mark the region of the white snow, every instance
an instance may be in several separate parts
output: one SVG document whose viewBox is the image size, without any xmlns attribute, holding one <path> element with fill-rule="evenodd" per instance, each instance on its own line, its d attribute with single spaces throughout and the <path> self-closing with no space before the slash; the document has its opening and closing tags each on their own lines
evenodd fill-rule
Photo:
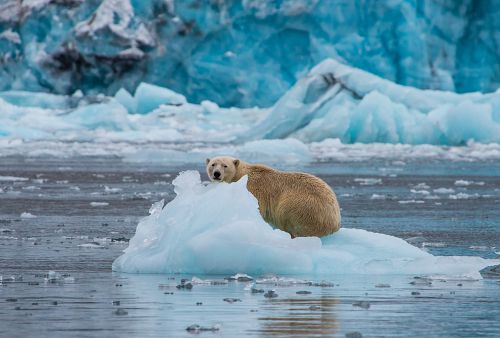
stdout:
<svg viewBox="0 0 500 338">
<path fill-rule="evenodd" d="M 176 198 L 165 206 L 163 201 L 157 202 L 150 208 L 150 215 L 139 222 L 135 233 L 123 255 L 114 261 L 112 270 L 133 273 L 161 273 L 228 274 L 243 273 L 258 275 L 266 273 L 281 274 L 333 275 L 344 274 L 431 274 L 464 275 L 480 278 L 479 270 L 490 265 L 499 264 L 500 260 L 476 257 L 434 256 L 395 237 L 358 229 L 343 228 L 333 235 L 322 238 L 311 237 L 291 239 L 289 234 L 273 228 L 263 221 L 258 210 L 257 200 L 246 190 L 246 177 L 233 184 L 220 183 L 202 184 L 200 174 L 195 171 L 188 171 L 180 174 L 173 182 Z"/>
</svg>

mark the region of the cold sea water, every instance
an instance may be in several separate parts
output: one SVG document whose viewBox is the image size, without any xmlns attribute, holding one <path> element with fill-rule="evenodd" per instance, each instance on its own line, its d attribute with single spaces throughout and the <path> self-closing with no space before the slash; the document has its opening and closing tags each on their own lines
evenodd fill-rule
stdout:
<svg viewBox="0 0 500 338">
<path fill-rule="evenodd" d="M 231 280 L 228 275 L 160 274 L 130 274 L 111 271 L 112 263 L 121 254 L 134 234 L 139 220 L 146 216 L 151 205 L 160 200 L 171 201 L 175 196 L 172 181 L 180 171 L 190 169 L 204 171 L 203 165 L 177 165 L 125 162 L 114 156 L 82 156 L 66 158 L 4 156 L 0 162 L 0 337 L 189 337 L 196 335 L 215 337 L 259 336 L 264 337 L 458 337 L 500 336 L 500 269 L 493 267 L 482 270 L 482 278 L 386 274 L 322 276 L 258 275 Z M 424 250 L 438 256 L 476 256 L 486 258 L 500 258 L 500 163 L 496 161 L 392 160 L 372 159 L 360 162 L 314 162 L 298 168 L 319 176 L 334 188 L 342 208 L 343 228 L 357 228 L 399 237 Z"/>
</svg>

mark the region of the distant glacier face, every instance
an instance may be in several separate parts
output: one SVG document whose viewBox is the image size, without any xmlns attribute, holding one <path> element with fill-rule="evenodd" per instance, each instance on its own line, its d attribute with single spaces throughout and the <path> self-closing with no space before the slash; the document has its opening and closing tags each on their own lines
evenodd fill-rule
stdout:
<svg viewBox="0 0 500 338">
<path fill-rule="evenodd" d="M 169 88 L 184 95 L 191 102 L 212 101 L 224 107 L 271 106 L 299 79 L 306 75 L 311 68 L 326 58 L 333 58 L 400 84 L 419 88 L 467 92 L 473 91 L 492 92 L 500 86 L 500 2 L 493 0 L 439 0 L 333 0 L 329 1 L 309 0 L 176 1 L 172 0 L 34 0 L 27 1 L 3 0 L 0 4 L 0 90 L 23 90 L 70 94 L 79 89 L 86 94 L 103 93 L 112 96 L 122 87 L 133 93 L 141 81 Z"/>
</svg>

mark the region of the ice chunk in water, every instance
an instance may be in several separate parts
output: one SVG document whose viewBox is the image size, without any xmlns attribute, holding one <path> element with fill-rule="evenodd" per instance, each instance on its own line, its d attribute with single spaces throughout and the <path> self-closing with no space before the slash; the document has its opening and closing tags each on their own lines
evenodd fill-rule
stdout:
<svg viewBox="0 0 500 338">
<path fill-rule="evenodd" d="M 359 229 L 340 229 L 337 233 L 323 238 L 307 237 L 291 239 L 289 234 L 271 227 L 260 216 L 257 201 L 246 188 L 247 176 L 232 184 L 222 183 L 202 184 L 198 171 L 188 171 L 180 174 L 173 182 L 177 197 L 163 208 L 163 202 L 154 206 L 149 216 L 140 221 L 125 253 L 114 261 L 112 270 L 133 273 L 162 273 L 231 274 L 244 272 L 255 276 L 266 273 L 308 275 L 359 274 L 430 274 L 465 275 L 480 278 L 478 271 L 489 265 L 499 264 L 500 260 L 488 259 L 477 257 L 440 257 L 434 256 L 398 238 Z"/>
</svg>

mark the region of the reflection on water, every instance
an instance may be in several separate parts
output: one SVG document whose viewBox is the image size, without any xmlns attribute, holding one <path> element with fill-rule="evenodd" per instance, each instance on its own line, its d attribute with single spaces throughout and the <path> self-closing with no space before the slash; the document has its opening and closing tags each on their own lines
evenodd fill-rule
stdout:
<svg viewBox="0 0 500 338">
<path fill-rule="evenodd" d="M 320 297 L 292 298 L 274 299 L 270 301 L 268 305 L 262 306 L 267 315 L 258 318 L 259 322 L 259 328 L 251 331 L 268 336 L 281 336 L 294 337 L 315 336 L 331 336 L 337 334 L 339 325 L 336 315 L 336 307 L 338 300 L 330 296 L 321 295 Z"/>
</svg>

